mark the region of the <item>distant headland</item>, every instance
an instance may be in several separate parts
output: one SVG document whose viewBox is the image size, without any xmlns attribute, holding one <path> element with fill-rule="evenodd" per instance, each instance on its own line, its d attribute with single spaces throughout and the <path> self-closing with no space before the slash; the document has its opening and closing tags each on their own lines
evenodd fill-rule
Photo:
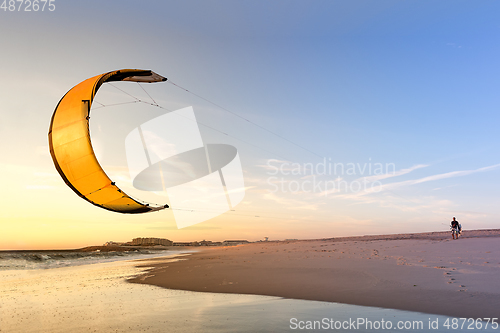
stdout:
<svg viewBox="0 0 500 333">
<path fill-rule="evenodd" d="M 127 242 L 121 242 L 109 241 L 100 246 L 90 246 L 75 250 L 84 252 L 93 251 L 109 252 L 114 251 L 125 252 L 137 249 L 149 248 L 158 249 L 165 249 L 173 247 L 189 247 L 212 246 L 231 246 L 251 243 L 247 240 L 227 240 L 220 242 L 207 241 L 207 240 L 188 242 L 174 242 L 165 238 L 143 237 L 135 238 L 131 241 Z"/>
</svg>

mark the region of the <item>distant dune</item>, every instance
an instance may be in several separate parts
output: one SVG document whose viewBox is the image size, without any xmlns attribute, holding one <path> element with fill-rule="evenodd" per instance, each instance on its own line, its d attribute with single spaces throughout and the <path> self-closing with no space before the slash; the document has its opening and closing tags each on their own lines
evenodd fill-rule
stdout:
<svg viewBox="0 0 500 333">
<path fill-rule="evenodd" d="M 346 241 L 353 240 L 362 241 L 385 240 L 415 239 L 438 240 L 451 238 L 450 230 L 443 232 L 431 232 L 415 233 L 399 234 L 377 235 L 354 236 L 346 237 L 342 237 L 326 238 L 323 240 L 340 241 Z M 479 230 L 462 230 L 462 237 L 468 238 L 487 237 L 500 237 L 500 229 L 481 229 Z"/>
</svg>

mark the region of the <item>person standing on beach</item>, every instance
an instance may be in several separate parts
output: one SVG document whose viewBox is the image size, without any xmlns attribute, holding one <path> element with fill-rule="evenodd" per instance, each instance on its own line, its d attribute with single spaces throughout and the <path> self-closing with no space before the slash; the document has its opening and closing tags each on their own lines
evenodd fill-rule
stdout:
<svg viewBox="0 0 500 333">
<path fill-rule="evenodd" d="M 460 232 L 460 228 L 459 223 L 456 219 L 454 216 L 453 219 L 451 222 L 452 236 L 454 240 L 456 234 L 456 239 L 458 239 Z"/>
</svg>

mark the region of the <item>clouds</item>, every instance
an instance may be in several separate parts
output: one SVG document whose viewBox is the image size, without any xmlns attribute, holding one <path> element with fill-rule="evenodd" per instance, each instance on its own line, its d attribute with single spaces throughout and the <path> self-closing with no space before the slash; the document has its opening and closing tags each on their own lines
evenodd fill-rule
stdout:
<svg viewBox="0 0 500 333">
<path fill-rule="evenodd" d="M 385 174 L 369 176 L 359 179 L 360 181 L 373 182 L 394 177 L 396 177 L 404 175 L 410 173 L 415 170 L 428 167 L 429 165 L 422 164 L 418 164 L 409 168 L 398 170 L 400 171 L 395 171 L 391 173 L 385 173 Z"/>
<path fill-rule="evenodd" d="M 500 164 L 496 164 L 489 166 L 480 168 L 472 170 L 467 170 L 455 171 L 433 175 L 411 180 L 404 181 L 382 185 L 381 190 L 394 189 L 406 186 L 409 186 L 417 184 L 451 178 L 462 177 L 478 173 L 486 172 L 495 170 L 500 168 Z"/>
<path fill-rule="evenodd" d="M 360 191 L 356 193 L 349 193 L 341 195 L 343 198 L 354 199 L 358 199 L 361 197 L 372 194 L 376 194 L 385 191 L 391 191 L 418 184 L 437 181 L 445 179 L 469 176 L 469 175 L 496 170 L 500 168 L 500 164 L 496 164 L 472 170 L 468 170 L 452 171 L 433 175 L 419 178 L 384 184 L 379 181 L 381 180 L 408 174 L 416 170 L 428 167 L 428 165 L 420 164 L 409 168 L 400 170 L 391 175 L 385 175 L 366 177 L 360 179 L 361 181 L 370 182 L 379 182 L 380 186 L 365 187 L 365 191 Z"/>
<path fill-rule="evenodd" d="M 308 163 L 301 164 L 277 160 L 270 160 L 265 164 L 260 164 L 256 167 L 266 171 L 267 182 L 257 182 L 262 186 L 266 184 L 272 188 L 274 193 L 278 192 L 282 195 L 288 193 L 306 195 L 311 194 L 313 198 L 333 196 L 337 198 L 359 200 L 363 197 L 383 192 L 390 192 L 401 189 L 406 189 L 414 185 L 439 181 L 447 179 L 465 177 L 473 174 L 490 172 L 500 168 L 500 164 L 495 164 L 475 169 L 452 171 L 419 177 L 411 177 L 415 172 L 424 173 L 429 173 L 437 167 L 427 164 L 416 164 L 410 167 L 396 170 L 395 165 L 391 164 L 395 168 L 388 168 L 380 172 L 373 172 L 371 161 L 368 169 L 365 165 L 362 169 L 358 162 L 356 169 L 354 163 L 338 163 L 344 165 L 353 165 L 352 170 L 357 170 L 351 174 L 343 172 L 341 177 L 335 173 L 317 172 L 319 163 L 315 165 Z M 365 169 L 369 171 L 367 176 L 352 178 L 358 174 L 363 175 Z M 438 184 L 432 190 L 440 188 Z M 405 180 L 394 181 L 401 178 Z M 382 163 L 373 163 L 377 165 Z"/>
</svg>

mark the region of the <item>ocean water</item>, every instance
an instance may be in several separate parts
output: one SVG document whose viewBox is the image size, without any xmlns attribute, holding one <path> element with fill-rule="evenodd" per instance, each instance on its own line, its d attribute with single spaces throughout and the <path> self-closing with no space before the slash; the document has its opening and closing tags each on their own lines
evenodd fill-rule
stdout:
<svg viewBox="0 0 500 333">
<path fill-rule="evenodd" d="M 58 258 L 44 252 L 45 257 L 33 259 L 38 269 L 19 268 L 24 261 L 31 263 L 26 257 L 14 257 L 6 260 L 22 260 L 11 267 L 18 268 L 0 270 L 0 332 L 166 332 L 170 333 L 199 332 L 207 333 L 230 332 L 252 333 L 257 332 L 467 332 L 475 331 L 486 332 L 500 332 L 490 321 L 486 330 L 486 321 L 465 320 L 444 316 L 397 310 L 323 302 L 286 299 L 277 297 L 249 295 L 204 293 L 165 289 L 156 286 L 127 283 L 126 279 L 147 273 L 147 268 L 137 268 L 137 264 L 145 264 L 141 259 L 158 257 L 159 253 L 130 254 L 130 256 L 98 256 Z M 175 253 L 168 252 L 172 258 Z M 84 265 L 80 262 L 94 264 Z"/>
<path fill-rule="evenodd" d="M 71 250 L 67 251 L 0 251 L 0 270 L 25 270 L 48 269 L 63 267 L 102 263 L 109 262 L 127 260 L 144 259 L 165 256 L 178 255 L 184 253 L 194 252 L 195 251 L 185 250 L 181 251 L 177 250 L 134 249 L 124 252 L 115 251 L 103 252 L 98 250 L 89 252 L 84 252 Z"/>
</svg>

